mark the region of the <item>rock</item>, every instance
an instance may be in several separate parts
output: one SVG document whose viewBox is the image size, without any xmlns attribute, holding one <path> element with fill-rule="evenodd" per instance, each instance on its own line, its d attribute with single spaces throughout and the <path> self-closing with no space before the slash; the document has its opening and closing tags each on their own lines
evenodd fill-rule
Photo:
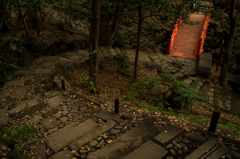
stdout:
<svg viewBox="0 0 240 159">
<path fill-rule="evenodd" d="M 68 50 L 66 49 L 68 49 L 66 44 L 64 43 L 60 46 L 60 50 L 64 52 Z"/>
<path fill-rule="evenodd" d="M 158 66 L 159 68 L 159 65 L 153 62 L 146 62 L 145 64 L 145 68 L 149 70 L 150 71 L 157 68 Z"/>
<path fill-rule="evenodd" d="M 136 117 L 134 115 L 125 113 L 126 114 L 122 114 L 120 118 L 124 120 L 130 119 L 134 119 Z"/>
<path fill-rule="evenodd" d="M 80 43 L 79 42 L 75 42 L 74 45 L 74 49 L 80 49 L 81 47 Z"/>
<path fill-rule="evenodd" d="M 93 140 L 93 141 L 89 143 L 89 145 L 94 147 L 99 143 L 95 140 Z"/>
<path fill-rule="evenodd" d="M 189 86 L 192 82 L 192 80 L 190 79 L 186 79 L 182 82 L 189 84 Z"/>
<path fill-rule="evenodd" d="M 191 140 L 198 142 L 203 142 L 205 139 L 204 135 L 203 137 L 199 132 L 192 132 L 194 133 L 191 132 L 189 133 L 185 133 L 184 136 L 185 137 Z"/>
<path fill-rule="evenodd" d="M 61 120 L 60 121 L 63 123 L 67 121 L 68 119 L 68 117 L 63 117 L 59 119 Z"/>
<path fill-rule="evenodd" d="M 180 69 L 184 66 L 181 64 L 181 62 L 174 60 L 176 61 L 171 62 L 171 63 L 175 68 Z"/>
<path fill-rule="evenodd" d="M 178 72 L 174 74 L 176 77 L 183 78 L 184 76 L 184 74 L 180 72 Z"/>
<path fill-rule="evenodd" d="M 120 130 L 111 130 L 110 133 L 112 135 L 114 135 L 120 133 Z"/>
<path fill-rule="evenodd" d="M 36 53 L 41 52 L 43 49 L 45 47 L 41 44 L 36 44 L 30 43 L 31 47 L 31 51 L 32 51 Z"/>
</svg>

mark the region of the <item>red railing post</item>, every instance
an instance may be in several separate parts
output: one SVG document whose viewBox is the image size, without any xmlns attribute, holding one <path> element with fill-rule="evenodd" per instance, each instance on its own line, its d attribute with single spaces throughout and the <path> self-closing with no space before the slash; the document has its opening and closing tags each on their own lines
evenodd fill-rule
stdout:
<svg viewBox="0 0 240 159">
<path fill-rule="evenodd" d="M 199 58 L 200 54 L 202 47 L 201 49 L 202 43 L 202 38 L 200 38 L 200 39 L 197 51 L 197 60 Z"/>
</svg>

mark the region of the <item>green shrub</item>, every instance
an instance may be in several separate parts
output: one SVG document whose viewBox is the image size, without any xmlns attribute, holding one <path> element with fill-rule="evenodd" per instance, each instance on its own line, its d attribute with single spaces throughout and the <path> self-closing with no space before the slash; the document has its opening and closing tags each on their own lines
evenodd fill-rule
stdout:
<svg viewBox="0 0 240 159">
<path fill-rule="evenodd" d="M 21 69 L 18 65 L 17 67 L 18 62 L 18 58 L 16 58 L 3 51 L 0 54 L 0 86 L 4 85 L 5 82 L 11 80 L 12 76 L 12 71 L 13 73 L 14 68 Z M 11 41 L 0 48 L 2 50 L 6 49 L 9 45 L 13 51 L 19 51 L 21 53 L 22 51 L 20 47 L 17 45 L 21 45 L 17 42 L 20 41 L 25 43 L 27 43 L 21 40 L 16 38 L 12 38 L 12 37 L 8 35 L 4 35 L 3 37 L 2 35 L 2 40 L 6 39 Z"/>
<path fill-rule="evenodd" d="M 189 84 L 184 83 L 184 82 L 177 79 L 174 75 L 170 74 L 163 69 L 163 72 L 160 74 L 162 75 L 164 80 L 169 82 L 170 89 L 168 89 L 165 93 L 166 100 L 170 103 L 174 104 L 174 107 L 179 108 L 183 106 L 183 107 L 188 109 L 193 103 L 195 100 L 196 102 L 198 98 L 203 99 L 204 99 L 196 89 L 191 87 Z"/>
<path fill-rule="evenodd" d="M 128 60 L 129 58 L 126 54 L 122 53 L 117 53 L 117 55 L 115 57 L 120 63 L 121 68 L 126 69 L 131 65 L 127 62 L 127 58 Z"/>
<path fill-rule="evenodd" d="M 83 78 L 79 80 L 82 81 L 84 84 L 83 85 L 89 88 L 89 89 L 94 91 L 95 94 L 97 90 L 94 86 L 93 80 L 88 74 L 84 74 Z"/>
<path fill-rule="evenodd" d="M 0 131 L 0 137 L 1 141 L 7 142 L 8 143 L 15 142 L 15 143 L 19 141 L 26 141 L 27 139 L 26 135 L 32 134 L 37 132 L 37 129 L 35 128 L 31 125 L 25 125 L 17 126 L 16 125 L 6 128 L 1 128 Z M 20 158 L 20 154 L 22 154 L 23 153 L 22 146 L 18 145 L 15 145 L 14 153 L 18 154 Z"/>
</svg>

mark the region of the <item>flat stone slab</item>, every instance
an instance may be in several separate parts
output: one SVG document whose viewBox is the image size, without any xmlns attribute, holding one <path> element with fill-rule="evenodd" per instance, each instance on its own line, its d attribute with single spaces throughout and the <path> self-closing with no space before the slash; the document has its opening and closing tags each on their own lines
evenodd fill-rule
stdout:
<svg viewBox="0 0 240 159">
<path fill-rule="evenodd" d="M 29 87 L 29 86 L 20 87 L 22 86 L 18 87 L 15 93 L 14 97 L 18 99 L 19 98 L 23 98 L 26 94 Z"/>
<path fill-rule="evenodd" d="M 44 95 L 48 97 L 52 97 L 58 95 L 62 94 L 61 93 L 60 91 L 52 90 L 49 91 L 44 93 Z"/>
<path fill-rule="evenodd" d="M 169 142 L 173 139 L 182 134 L 183 133 L 181 129 L 174 125 L 173 126 L 165 127 L 165 130 L 157 135 L 157 136 L 154 137 L 154 141 L 155 140 L 161 143 L 161 144 L 165 144 Z"/>
<path fill-rule="evenodd" d="M 16 86 L 20 86 L 24 84 L 26 80 L 15 80 L 17 81 L 12 81 L 12 85 Z"/>
<path fill-rule="evenodd" d="M 47 128 L 45 129 L 49 130 L 58 126 L 59 125 L 61 124 L 55 119 L 57 118 L 55 118 L 51 116 L 52 117 L 44 118 L 40 121 L 40 122 L 44 128 Z"/>
<path fill-rule="evenodd" d="M 0 99 L 1 101 L 7 97 L 8 96 L 13 96 L 15 92 L 14 92 L 12 87 L 10 87 L 6 89 L 2 88 L 0 94 Z"/>
<path fill-rule="evenodd" d="M 138 148 L 136 149 L 128 155 L 122 159 L 148 159 L 146 158 L 155 159 L 160 159 L 166 155 L 169 152 L 160 146 L 156 144 L 152 141 L 147 141 L 146 143 L 142 145 Z"/>
<path fill-rule="evenodd" d="M 201 157 L 203 155 L 209 152 L 209 150 L 217 146 L 217 142 L 214 140 L 209 140 L 201 146 L 196 150 L 190 154 L 190 155 L 185 158 L 186 159 L 191 159 L 195 158 L 197 159 Z"/>
<path fill-rule="evenodd" d="M 45 69 L 46 68 L 37 68 L 34 70 L 34 74 L 49 74 L 53 73 L 53 70 L 49 68 Z"/>
<path fill-rule="evenodd" d="M 53 97 L 48 100 L 47 103 L 53 108 L 58 106 L 62 103 L 63 103 L 65 98 L 61 95 L 60 95 Z"/>
<path fill-rule="evenodd" d="M 99 113 L 98 113 L 94 116 L 97 117 L 103 119 L 101 120 L 109 121 L 113 119 L 114 117 L 115 119 L 115 117 L 114 113 L 107 111 Z"/>
<path fill-rule="evenodd" d="M 147 62 L 151 62 L 151 61 L 148 56 L 147 54 L 139 53 L 138 61 Z M 130 54 L 132 55 L 126 55 L 130 58 L 126 61 L 130 61 L 132 63 L 136 62 L 135 61 L 135 54 Z"/>
<path fill-rule="evenodd" d="M 90 119 L 89 119 L 84 122 L 79 124 L 78 122 L 71 123 L 71 124 L 66 126 L 62 129 L 55 132 L 51 134 L 47 137 L 42 139 L 42 141 L 46 141 L 46 142 L 55 153 L 62 149 L 74 141 L 88 133 L 93 130 L 99 126 L 94 120 Z"/>
<path fill-rule="evenodd" d="M 34 117 L 34 118 L 24 122 L 27 124 L 34 123 L 41 121 L 40 120 L 44 117 L 41 116 L 38 116 Z"/>
<path fill-rule="evenodd" d="M 223 145 L 215 151 L 208 157 L 206 158 L 208 159 L 212 159 L 221 158 L 224 154 L 228 152 L 228 148 L 224 145 Z"/>
<path fill-rule="evenodd" d="M 19 71 L 15 71 L 14 74 L 32 74 L 33 72 L 33 70 L 17 70 Z"/>
<path fill-rule="evenodd" d="M 45 149 L 46 151 L 46 147 L 45 144 L 39 144 L 39 145 L 32 149 L 23 156 L 24 157 L 28 157 L 30 159 L 30 158 L 39 159 L 47 159 L 46 153 Z"/>
<path fill-rule="evenodd" d="M 88 159 L 105 158 L 121 158 L 127 155 L 138 147 L 144 143 L 148 140 L 153 138 L 153 137 L 159 133 L 154 123 L 152 122 L 144 122 L 122 135 L 121 137 L 115 140 L 111 143 L 96 151 L 88 155 Z"/>
<path fill-rule="evenodd" d="M 61 151 L 49 157 L 49 159 L 71 159 L 72 158 L 72 154 L 67 150 L 62 150 L 64 151 Z"/>
<path fill-rule="evenodd" d="M 42 66 L 49 67 L 54 65 L 55 64 L 48 62 L 46 62 L 42 64 Z"/>
<path fill-rule="evenodd" d="M 40 103 L 31 107 L 17 112 L 10 115 L 11 118 L 15 120 L 20 119 L 21 119 L 27 115 L 31 115 L 38 111 L 40 111 L 44 108 L 48 106 L 44 103 Z"/>
<path fill-rule="evenodd" d="M 22 110 L 26 108 L 27 106 L 29 108 L 35 105 L 39 104 L 39 102 L 35 99 L 29 99 L 31 100 L 26 100 L 21 102 L 16 105 L 16 107 L 10 110 L 9 109 L 9 114 L 12 114 Z"/>
<path fill-rule="evenodd" d="M 109 121 L 101 126 L 97 128 L 93 131 L 89 133 L 78 139 L 69 145 L 70 148 L 73 149 L 77 150 L 81 148 L 83 146 L 89 142 L 89 141 L 94 139 L 103 133 L 109 130 L 118 124 L 112 120 Z"/>
</svg>

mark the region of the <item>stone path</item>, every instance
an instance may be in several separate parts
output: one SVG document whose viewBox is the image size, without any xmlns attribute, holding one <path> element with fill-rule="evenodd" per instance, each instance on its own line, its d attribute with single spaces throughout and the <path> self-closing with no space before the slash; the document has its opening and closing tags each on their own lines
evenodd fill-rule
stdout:
<svg viewBox="0 0 240 159">
<path fill-rule="evenodd" d="M 70 93 L 66 94 L 59 88 L 59 82 L 53 87 L 53 79 L 56 83 L 56 76 L 63 76 L 74 91 L 74 84 L 68 78 L 66 73 L 70 64 L 79 67 L 88 59 L 87 49 L 78 51 L 65 53 L 64 57 L 56 56 L 49 56 L 36 59 L 33 66 L 13 73 L 16 75 L 11 81 L 5 83 L 0 93 L 1 106 L 0 113 L 0 124 L 9 126 L 25 124 L 36 125 L 38 132 L 28 136 L 28 141 L 24 142 L 26 153 L 25 158 L 33 158 L 50 159 L 83 158 L 98 158 L 102 157 L 119 158 L 161 158 L 165 159 L 184 158 L 190 155 L 195 156 L 202 144 L 207 144 L 210 137 L 204 136 L 197 132 L 189 133 L 183 133 L 181 129 L 167 122 L 169 126 L 157 125 L 151 121 L 149 116 L 146 121 L 142 120 L 137 116 L 138 112 L 131 110 L 127 111 L 127 107 L 120 107 L 121 112 L 126 113 L 119 118 L 108 109 L 112 107 L 109 102 L 106 102 L 107 106 L 92 104 L 89 100 L 78 97 L 72 98 Z M 211 102 L 214 101 L 214 95 L 215 89 L 214 84 L 209 83 L 196 75 L 197 60 L 187 59 L 165 55 L 159 52 L 155 53 L 150 51 L 142 52 L 141 50 L 139 58 L 139 66 L 153 69 L 153 63 L 157 64 L 155 68 L 162 66 L 174 74 L 200 91 L 207 92 L 206 98 Z M 210 155 L 228 158 L 240 157 L 240 150 L 234 146 L 228 147 L 219 146 L 211 151 Z M 134 62 L 134 50 L 106 47 L 100 47 L 100 57 L 112 57 L 116 55 L 116 52 L 125 52 L 129 58 L 129 62 Z"/>
</svg>

